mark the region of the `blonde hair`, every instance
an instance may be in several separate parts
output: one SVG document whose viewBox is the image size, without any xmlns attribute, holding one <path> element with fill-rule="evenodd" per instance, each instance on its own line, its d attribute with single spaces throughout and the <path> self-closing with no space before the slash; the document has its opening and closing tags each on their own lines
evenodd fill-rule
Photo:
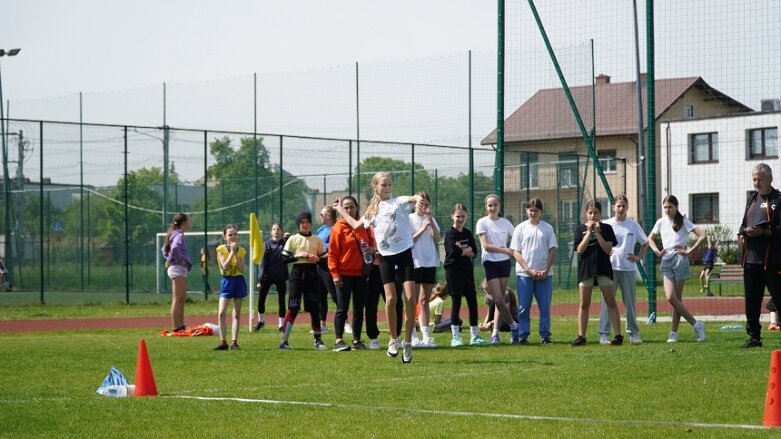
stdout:
<svg viewBox="0 0 781 439">
<path fill-rule="evenodd" d="M 379 204 L 381 200 L 377 189 L 380 179 L 385 178 L 391 179 L 391 175 L 386 172 L 378 172 L 373 175 L 371 182 L 371 184 L 373 191 L 373 196 L 369 202 L 368 206 L 364 214 L 367 219 L 373 218 L 378 212 L 379 208 Z"/>
</svg>

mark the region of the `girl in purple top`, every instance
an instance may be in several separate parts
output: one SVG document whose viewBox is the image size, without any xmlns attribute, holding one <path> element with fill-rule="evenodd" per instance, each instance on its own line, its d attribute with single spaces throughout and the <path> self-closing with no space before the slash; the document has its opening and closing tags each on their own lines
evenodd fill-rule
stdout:
<svg viewBox="0 0 781 439">
<path fill-rule="evenodd" d="M 190 229 L 190 224 L 188 216 L 183 213 L 178 213 L 174 216 L 172 224 L 169 226 L 165 243 L 162 250 L 163 255 L 166 260 L 167 273 L 172 282 L 172 297 L 171 312 L 173 327 L 173 332 L 186 329 L 184 322 L 184 307 L 186 296 L 186 290 L 187 276 L 192 267 L 187 250 L 184 233 Z"/>
</svg>

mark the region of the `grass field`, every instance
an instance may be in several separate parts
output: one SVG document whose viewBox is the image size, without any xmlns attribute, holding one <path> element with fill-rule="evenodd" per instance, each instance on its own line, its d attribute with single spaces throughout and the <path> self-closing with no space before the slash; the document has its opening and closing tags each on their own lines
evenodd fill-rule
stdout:
<svg viewBox="0 0 781 439">
<path fill-rule="evenodd" d="M 158 336 L 154 330 L 61 331 L 20 334 L 0 333 L 0 349 L 6 362 L 0 373 L 0 437 L 397 437 L 404 434 L 417 437 L 660 437 L 664 436 L 709 437 L 768 437 L 772 431 L 752 429 L 762 423 L 770 353 L 781 337 L 778 333 L 765 334 L 765 348 L 746 351 L 739 348 L 745 333 L 717 331 L 724 322 L 708 324 L 708 341 L 698 344 L 688 326 L 681 327 L 681 342 L 673 345 L 665 342 L 669 324 L 640 325 L 645 344 L 614 347 L 597 345 L 594 321 L 589 326 L 590 345 L 582 348 L 569 347 L 568 341 L 576 334 L 575 318 L 554 318 L 554 346 L 541 347 L 535 334 L 530 345 L 450 349 L 449 334 L 436 334 L 440 348 L 414 351 L 413 363 L 405 365 L 381 351 L 330 352 L 313 350 L 306 326 L 298 325 L 290 341 L 294 351 L 278 351 L 278 334 L 271 330 L 240 336 L 241 351 L 212 352 L 216 337 L 175 338 Z M 113 364 L 122 370 L 133 383 L 139 339 L 146 339 L 160 397 L 110 399 L 93 393 Z M 329 347 L 333 341 L 332 332 L 323 336 Z"/>
</svg>

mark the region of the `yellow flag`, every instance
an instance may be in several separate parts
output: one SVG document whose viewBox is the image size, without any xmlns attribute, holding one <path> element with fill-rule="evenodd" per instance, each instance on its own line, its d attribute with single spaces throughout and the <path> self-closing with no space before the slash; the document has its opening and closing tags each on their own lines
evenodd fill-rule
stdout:
<svg viewBox="0 0 781 439">
<path fill-rule="evenodd" d="M 254 212 L 251 212 L 249 220 L 250 234 L 250 244 L 253 254 L 253 264 L 258 265 L 264 256 L 264 246 L 262 233 L 260 230 L 257 218 Z"/>
</svg>

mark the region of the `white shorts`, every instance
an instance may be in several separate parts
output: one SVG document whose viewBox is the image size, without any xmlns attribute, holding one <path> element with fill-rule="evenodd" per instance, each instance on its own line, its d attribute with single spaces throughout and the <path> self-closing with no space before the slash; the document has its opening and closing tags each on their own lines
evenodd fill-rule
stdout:
<svg viewBox="0 0 781 439">
<path fill-rule="evenodd" d="M 188 277 L 188 271 L 185 266 L 176 264 L 172 264 L 167 270 L 167 274 L 169 278 L 173 279 L 179 277 Z"/>
</svg>

